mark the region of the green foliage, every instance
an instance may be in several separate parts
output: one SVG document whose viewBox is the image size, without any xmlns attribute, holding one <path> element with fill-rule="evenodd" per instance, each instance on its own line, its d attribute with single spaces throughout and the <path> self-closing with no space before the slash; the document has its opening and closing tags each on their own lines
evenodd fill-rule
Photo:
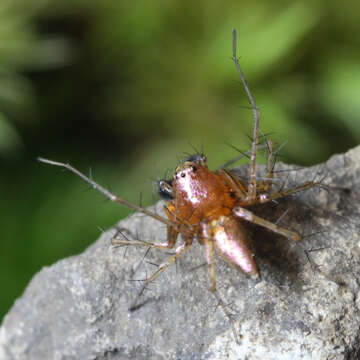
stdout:
<svg viewBox="0 0 360 360">
<path fill-rule="evenodd" d="M 106 202 L 92 192 L 82 192 L 87 188 L 78 178 L 34 162 L 35 156 L 40 155 L 71 162 L 83 169 L 90 166 L 95 170 L 95 178 L 130 200 L 137 202 L 141 191 L 145 205 L 153 203 L 150 177 L 154 179 L 165 176 L 166 170 L 172 172 L 183 152 L 194 152 L 189 142 L 199 149 L 203 145 L 211 167 L 216 167 L 238 154 L 226 142 L 243 149 L 248 147 L 252 123 L 248 102 L 231 61 L 231 29 L 237 28 L 240 62 L 256 100 L 262 111 L 261 129 L 280 144 L 289 141 L 282 151 L 285 160 L 307 165 L 326 160 L 333 153 L 343 151 L 359 142 L 360 136 L 358 90 L 360 86 L 359 55 L 359 5 L 333 1 L 284 1 L 276 2 L 230 1 L 175 1 L 61 0 L 1 0 L 0 7 L 0 159 L 1 172 L 0 187 L 1 238 L 0 279 L 3 290 L 0 299 L 0 314 L 5 313 L 14 298 L 19 295 L 34 272 L 60 258 L 80 251 L 98 236 L 98 227 L 108 227 L 128 212 L 120 207 Z"/>
<path fill-rule="evenodd" d="M 44 37 L 39 37 L 33 22 L 34 18 L 49 1 L 45 0 L 39 0 L 30 2 L 25 0 L 2 0 L 0 4 L 0 93 L 0 157 L 9 156 L 24 150 L 22 140 L 17 128 L 15 119 L 20 122 L 23 116 L 31 107 L 35 106 L 32 82 L 25 76 L 23 72 L 37 69 L 44 70 L 63 65 L 68 61 L 67 54 L 67 44 L 65 40 L 60 38 L 48 39 Z"/>
</svg>

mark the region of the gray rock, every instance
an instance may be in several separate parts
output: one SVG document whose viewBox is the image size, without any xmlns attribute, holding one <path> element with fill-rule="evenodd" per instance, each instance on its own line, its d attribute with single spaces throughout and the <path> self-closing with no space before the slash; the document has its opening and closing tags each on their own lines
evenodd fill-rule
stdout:
<svg viewBox="0 0 360 360">
<path fill-rule="evenodd" d="M 236 328 L 240 335 L 240 343 L 235 343 L 229 323 L 213 295 L 208 291 L 209 281 L 203 247 L 195 242 L 188 252 L 158 277 L 141 298 L 142 306 L 132 313 L 128 309 L 141 285 L 140 280 L 146 278 L 168 256 L 168 252 L 137 247 L 117 248 L 110 245 L 112 237 L 120 235 L 115 228 L 107 231 L 81 255 L 62 260 L 38 273 L 4 319 L 0 332 L 0 360 L 35 359 L 286 359 L 360 359 L 360 300 L 359 296 L 360 260 L 359 216 L 360 208 L 360 146 L 344 155 L 334 156 L 326 164 L 296 171 L 277 173 L 281 177 L 280 186 L 285 180 L 291 188 L 293 182 L 299 183 L 326 176 L 325 182 L 333 187 L 327 190 L 316 188 L 280 200 L 278 204 L 263 205 L 253 209 L 257 214 L 274 221 L 280 220 L 281 226 L 299 231 L 305 237 L 301 243 L 295 243 L 258 226 L 247 226 L 262 277 L 256 282 L 220 260 L 215 263 L 219 292 L 233 314 Z M 164 226 L 146 216 L 135 214 L 120 223 L 117 227 L 128 229 L 127 236 L 156 241 L 164 240 L 166 233 Z M 277 164 L 277 169 L 290 169 L 287 165 Z"/>
</svg>

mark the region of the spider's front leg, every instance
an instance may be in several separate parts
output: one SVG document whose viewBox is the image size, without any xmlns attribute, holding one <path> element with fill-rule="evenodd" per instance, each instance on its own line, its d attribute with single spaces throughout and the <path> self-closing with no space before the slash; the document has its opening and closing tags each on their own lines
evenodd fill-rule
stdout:
<svg viewBox="0 0 360 360">
<path fill-rule="evenodd" d="M 119 246 L 135 245 L 136 246 L 146 246 L 159 249 L 172 249 L 176 242 L 179 232 L 179 230 L 175 226 L 167 225 L 167 241 L 163 242 L 155 243 L 148 242 L 141 240 L 130 240 L 125 237 L 125 239 L 120 239 L 116 236 L 112 241 L 112 245 Z M 163 199 L 169 201 L 171 204 L 173 197 L 173 191 L 171 181 L 159 180 L 158 183 L 158 193 Z M 168 209 L 165 205 L 165 211 Z"/>
</svg>

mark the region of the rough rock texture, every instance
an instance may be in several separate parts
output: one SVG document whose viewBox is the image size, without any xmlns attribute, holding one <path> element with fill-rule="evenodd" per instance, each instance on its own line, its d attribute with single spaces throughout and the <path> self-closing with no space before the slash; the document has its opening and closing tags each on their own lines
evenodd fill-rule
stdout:
<svg viewBox="0 0 360 360">
<path fill-rule="evenodd" d="M 239 345 L 235 342 L 227 320 L 212 294 L 208 290 L 209 278 L 204 261 L 204 248 L 195 242 L 188 252 L 156 280 L 142 296 L 143 306 L 133 312 L 127 310 L 142 283 L 130 279 L 144 279 L 168 256 L 167 252 L 151 250 L 142 262 L 147 249 L 140 247 L 115 248 L 109 245 L 116 229 L 106 232 L 81 255 L 62 260 L 38 273 L 5 318 L 0 331 L 0 359 L 182 359 L 360 359 L 360 299 L 359 294 L 360 262 L 359 214 L 360 210 L 360 146 L 344 155 L 332 157 L 326 164 L 302 170 L 277 173 L 290 186 L 317 177 L 333 187 L 327 190 L 315 188 L 272 204 L 255 208 L 254 212 L 268 219 L 280 220 L 279 225 L 299 231 L 305 236 L 301 243 L 296 243 L 256 226 L 247 226 L 262 275 L 261 280 L 254 281 L 219 259 L 216 264 L 217 282 L 221 296 L 229 304 L 241 339 Z M 145 216 L 136 214 L 118 224 L 122 228 L 127 228 L 127 237 L 136 236 L 142 239 L 161 241 L 166 236 L 164 226 Z M 290 168 L 277 163 L 277 169 Z"/>
</svg>

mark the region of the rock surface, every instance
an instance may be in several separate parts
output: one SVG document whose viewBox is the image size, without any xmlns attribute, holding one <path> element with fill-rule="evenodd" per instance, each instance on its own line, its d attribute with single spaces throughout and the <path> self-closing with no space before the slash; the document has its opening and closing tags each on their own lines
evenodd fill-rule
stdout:
<svg viewBox="0 0 360 360">
<path fill-rule="evenodd" d="M 255 208 L 254 212 L 285 227 L 299 231 L 304 237 L 302 243 L 296 243 L 251 224 L 248 229 L 261 273 L 261 279 L 255 281 L 218 259 L 216 265 L 217 282 L 220 294 L 234 315 L 235 325 L 241 340 L 236 344 L 227 319 L 208 290 L 209 282 L 203 247 L 195 242 L 188 252 L 151 284 L 142 297 L 143 306 L 131 313 L 128 309 L 142 283 L 137 281 L 145 278 L 169 255 L 165 252 L 138 247 L 110 247 L 112 236 L 121 236 L 115 228 L 106 232 L 82 254 L 62 260 L 38 273 L 4 319 L 0 332 L 0 360 L 34 359 L 184 359 L 360 359 L 360 305 L 359 288 L 360 268 L 360 146 L 344 155 L 334 156 L 325 164 L 311 168 L 277 174 L 291 187 L 294 181 L 299 184 L 316 177 L 320 179 L 326 175 L 324 182 L 332 187 L 327 190 L 314 188 L 270 205 Z M 118 227 L 127 229 L 126 236 L 155 241 L 165 240 L 166 232 L 164 226 L 146 216 L 135 214 L 120 223 Z M 293 167 L 277 164 L 277 169 L 288 169 Z"/>
</svg>

